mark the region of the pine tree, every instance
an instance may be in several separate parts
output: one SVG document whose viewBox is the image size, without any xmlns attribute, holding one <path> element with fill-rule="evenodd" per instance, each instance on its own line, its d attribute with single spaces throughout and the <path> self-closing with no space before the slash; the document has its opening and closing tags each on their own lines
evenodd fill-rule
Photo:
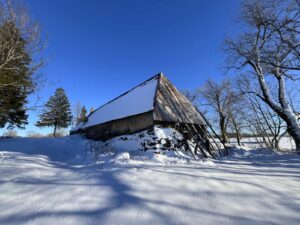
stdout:
<svg viewBox="0 0 300 225">
<path fill-rule="evenodd" d="M 8 128 L 15 128 L 13 127 L 23 128 L 27 124 L 28 96 L 33 93 L 36 88 L 40 83 L 40 74 L 35 73 L 43 64 L 43 58 L 40 54 L 46 45 L 40 33 L 38 22 L 33 19 L 29 14 L 23 4 L 18 1 L 6 0 L 0 0 L 0 129 L 8 125 Z"/>
<path fill-rule="evenodd" d="M 26 41 L 22 37 L 16 25 L 12 22 L 7 22 L 0 26 L 0 46 L 6 40 L 10 39 L 10 44 L 14 46 L 14 51 L 19 57 L 6 63 L 6 67 L 0 69 L 0 127 L 3 128 L 8 124 L 10 128 L 15 126 L 23 129 L 23 125 L 28 123 L 27 122 L 28 115 L 27 117 L 25 106 L 28 103 L 27 98 L 28 95 L 33 92 L 34 88 L 34 82 L 32 78 L 32 72 L 30 68 L 31 56 L 27 53 L 26 46 Z M 5 53 L 7 49 L 2 49 Z M 0 66 L 2 62 L 0 58 Z M 12 39 L 12 34 L 14 35 Z"/>
<path fill-rule="evenodd" d="M 81 109 L 80 114 L 77 125 L 80 123 L 82 123 L 86 122 L 87 116 L 87 111 L 84 105 Z"/>
<path fill-rule="evenodd" d="M 64 128 L 68 127 L 71 123 L 72 119 L 71 109 L 70 108 L 70 104 L 65 92 L 62 88 L 58 88 L 55 92 L 54 96 L 51 96 L 48 101 L 45 105 L 45 109 L 44 110 L 40 116 L 40 120 L 36 123 L 36 126 L 41 127 L 54 127 L 53 137 L 55 137 L 57 128 Z"/>
</svg>

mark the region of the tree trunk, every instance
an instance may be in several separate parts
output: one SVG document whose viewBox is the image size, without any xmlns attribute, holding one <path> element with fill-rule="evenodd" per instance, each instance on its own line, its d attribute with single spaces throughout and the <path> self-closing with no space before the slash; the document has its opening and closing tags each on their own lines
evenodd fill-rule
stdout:
<svg viewBox="0 0 300 225">
<path fill-rule="evenodd" d="M 54 127 L 53 138 L 57 137 L 56 136 L 56 133 L 57 125 L 54 125 Z"/>
<path fill-rule="evenodd" d="M 232 123 L 235 130 L 236 139 L 237 139 L 238 146 L 241 146 L 241 136 L 239 130 L 238 125 L 234 117 L 232 115 L 231 117 Z"/>
<path fill-rule="evenodd" d="M 300 154 L 300 127 L 298 124 L 297 117 L 290 106 L 286 99 L 285 86 L 285 81 L 283 77 L 284 76 L 277 76 L 279 86 L 279 90 L 278 97 L 280 104 L 281 105 L 283 109 L 282 112 L 284 115 L 285 119 L 283 118 L 282 118 L 287 124 L 287 130 L 291 137 L 294 139 L 296 147 L 296 151 Z"/>
<path fill-rule="evenodd" d="M 279 140 L 278 136 L 274 136 L 276 137 L 273 137 L 271 141 L 272 144 L 272 148 L 277 150 L 281 150 L 279 148 Z"/>
<path fill-rule="evenodd" d="M 300 139 L 298 136 L 295 140 L 295 137 L 294 139 L 296 146 L 296 150 L 298 153 L 299 155 L 300 153 Z"/>
<path fill-rule="evenodd" d="M 236 131 L 236 137 L 238 145 L 239 146 L 241 146 L 241 138 L 239 132 L 240 131 Z"/>
<path fill-rule="evenodd" d="M 220 118 L 220 123 L 221 139 L 222 143 L 225 144 L 228 142 L 226 132 L 226 126 L 225 121 L 226 123 L 226 117 L 225 117 L 221 115 Z"/>
<path fill-rule="evenodd" d="M 277 77 L 278 85 L 278 98 L 280 105 L 279 107 L 272 99 L 271 99 L 267 85 L 262 72 L 261 67 L 256 70 L 258 77 L 259 82 L 263 95 L 263 101 L 264 101 L 286 122 L 287 126 L 287 131 L 294 141 L 296 146 L 296 150 L 300 155 L 300 127 L 298 124 L 296 115 L 294 114 L 292 109 L 290 108 L 289 104 L 286 100 L 285 87 L 285 83 L 284 78 L 280 75 L 277 74 L 276 79 Z"/>
<path fill-rule="evenodd" d="M 296 125 L 289 121 L 285 121 L 287 120 L 284 121 L 287 123 L 287 131 L 291 137 L 292 137 L 295 143 L 296 148 L 296 152 L 297 151 L 299 155 L 300 153 L 300 127 Z"/>
<path fill-rule="evenodd" d="M 295 114 L 289 109 L 278 110 L 277 108 L 273 108 L 271 103 L 270 105 L 266 100 L 266 102 L 281 118 L 287 125 L 287 131 L 294 141 L 296 146 L 296 150 L 300 155 L 300 128 L 297 122 L 297 119 Z"/>
</svg>

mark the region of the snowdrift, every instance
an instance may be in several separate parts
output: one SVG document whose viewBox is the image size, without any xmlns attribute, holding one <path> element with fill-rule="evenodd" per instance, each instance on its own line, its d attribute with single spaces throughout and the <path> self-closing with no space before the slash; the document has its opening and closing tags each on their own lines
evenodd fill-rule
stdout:
<svg viewBox="0 0 300 225">
<path fill-rule="evenodd" d="M 67 163 L 77 163 L 82 164 L 83 161 L 87 159 L 86 154 L 86 149 L 88 145 L 89 140 L 80 135 L 74 135 L 60 138 L 16 138 L 0 139 L 0 151 L 18 152 L 29 155 L 44 156 L 48 158 L 52 161 L 62 162 Z"/>
</svg>

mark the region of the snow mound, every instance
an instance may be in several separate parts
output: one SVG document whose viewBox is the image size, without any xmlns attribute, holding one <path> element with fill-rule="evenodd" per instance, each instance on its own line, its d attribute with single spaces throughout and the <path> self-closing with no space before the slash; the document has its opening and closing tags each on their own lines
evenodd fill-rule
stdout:
<svg viewBox="0 0 300 225">
<path fill-rule="evenodd" d="M 0 139 L 0 153 L 2 150 L 2 157 L 6 157 L 4 152 L 16 152 L 23 153 L 29 155 L 41 155 L 46 157 L 53 161 L 63 162 L 67 162 L 73 164 L 81 164 L 85 161 L 91 161 L 87 154 L 87 148 L 89 140 L 80 135 L 73 135 L 60 138 L 18 138 Z"/>
<path fill-rule="evenodd" d="M 116 137 L 105 142 L 96 142 L 90 141 L 90 146 L 89 148 L 95 157 L 98 164 L 100 164 L 104 167 L 112 167 L 125 166 L 129 167 L 134 166 L 140 166 L 153 163 L 162 165 L 169 164 L 189 164 L 193 162 L 199 161 L 198 156 L 193 155 L 190 150 L 186 150 L 186 146 L 183 145 L 183 137 L 179 132 L 171 128 L 164 128 L 157 126 L 152 130 L 143 131 L 135 134 Z"/>
<path fill-rule="evenodd" d="M 151 150 L 165 150 L 172 151 L 181 150 L 185 150 L 183 143 L 183 137 L 179 132 L 174 129 L 170 128 L 163 128 L 155 125 L 154 130 L 148 130 L 140 132 L 130 135 L 124 135 L 116 137 L 105 142 L 98 142 L 98 150 L 104 152 L 110 151 L 115 153 L 120 152 L 142 151 Z"/>
</svg>

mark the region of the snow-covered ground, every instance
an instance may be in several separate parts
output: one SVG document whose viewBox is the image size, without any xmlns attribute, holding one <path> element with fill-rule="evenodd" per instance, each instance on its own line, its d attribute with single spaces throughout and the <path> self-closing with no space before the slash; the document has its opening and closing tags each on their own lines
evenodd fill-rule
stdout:
<svg viewBox="0 0 300 225">
<path fill-rule="evenodd" d="M 110 151 L 98 156 L 98 164 L 94 162 L 93 155 L 85 149 L 91 149 L 93 143 L 77 136 L 56 139 L 48 138 L 39 139 L 17 138 L 0 140 L 0 224 L 44 224 L 90 224 L 128 224 L 132 225 L 149 224 L 212 224 L 216 225 L 233 224 L 241 225 L 254 224 L 300 224 L 300 157 L 293 153 L 276 153 L 269 151 L 237 149 L 227 157 L 220 160 L 197 161 L 179 153 L 155 154 L 151 152 L 119 152 L 114 157 Z"/>
<path fill-rule="evenodd" d="M 241 144 L 246 147 L 257 148 L 261 147 L 262 146 L 266 147 L 265 146 L 263 143 L 262 138 L 248 137 L 243 137 L 241 141 Z M 294 151 L 295 147 L 295 144 L 292 138 L 288 136 L 287 136 L 280 138 L 279 146 L 281 151 L 290 151 L 292 148 Z M 230 145 L 236 146 L 237 144 L 237 142 L 235 138 L 232 138 L 228 141 L 232 144 Z"/>
</svg>

